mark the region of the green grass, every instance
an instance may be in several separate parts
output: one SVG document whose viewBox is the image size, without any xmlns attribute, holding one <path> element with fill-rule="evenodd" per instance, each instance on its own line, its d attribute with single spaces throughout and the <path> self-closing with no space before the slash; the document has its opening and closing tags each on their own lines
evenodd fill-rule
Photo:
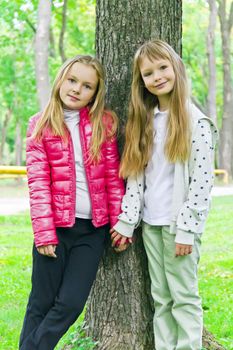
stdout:
<svg viewBox="0 0 233 350">
<path fill-rule="evenodd" d="M 31 223 L 28 214 L 21 214 L 23 215 L 11 216 L 0 216 L 0 297 L 0 350 L 16 350 L 18 347 L 18 341 L 30 288 L 31 266 L 31 256 L 32 240 Z M 70 335 L 77 326 L 77 322 L 69 331 L 69 332 L 60 342 L 56 349 L 60 350 L 65 343 L 70 339 Z M 78 321 L 82 323 L 83 315 L 82 315 Z"/>
<path fill-rule="evenodd" d="M 233 321 L 232 317 L 233 303 L 233 270 L 232 272 L 233 260 L 232 254 L 233 248 L 233 214 L 232 209 L 233 197 L 230 196 L 214 198 L 211 211 L 203 238 L 202 251 L 202 255 L 199 268 L 200 292 L 203 298 L 204 314 L 204 320 L 206 328 L 214 334 L 219 342 L 223 344 L 227 350 L 233 350 L 233 331 L 232 327 Z M 30 288 L 31 264 L 31 249 L 32 243 L 31 224 L 28 214 L 22 214 L 17 216 L 0 217 L 0 320 L 0 350 L 16 350 Z M 68 340 L 78 323 L 70 329 L 68 334 L 63 338 L 56 349 L 62 349 L 62 345 Z"/>
<path fill-rule="evenodd" d="M 204 321 L 206 328 L 214 334 L 220 343 L 221 343 L 229 350 L 233 349 L 233 287 L 233 209 L 233 196 L 226 196 L 224 197 L 215 197 L 213 202 L 211 211 L 208 220 L 202 242 L 202 255 L 199 269 L 200 293 L 203 299 L 204 317 Z"/>
</svg>

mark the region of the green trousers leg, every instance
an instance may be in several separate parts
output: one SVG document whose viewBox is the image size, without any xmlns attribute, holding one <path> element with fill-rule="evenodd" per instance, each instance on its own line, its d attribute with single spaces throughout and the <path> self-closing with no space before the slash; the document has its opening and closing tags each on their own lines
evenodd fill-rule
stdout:
<svg viewBox="0 0 233 350">
<path fill-rule="evenodd" d="M 203 325 L 201 300 L 198 294 L 197 269 L 199 259 L 200 243 L 201 245 L 200 237 L 196 237 L 192 254 L 185 256 L 175 257 L 175 235 L 169 234 L 169 226 L 153 226 L 143 223 L 143 240 L 148 259 L 149 272 L 151 280 L 151 291 L 155 306 L 154 323 L 155 346 L 156 350 L 201 350 L 202 329 Z"/>
</svg>

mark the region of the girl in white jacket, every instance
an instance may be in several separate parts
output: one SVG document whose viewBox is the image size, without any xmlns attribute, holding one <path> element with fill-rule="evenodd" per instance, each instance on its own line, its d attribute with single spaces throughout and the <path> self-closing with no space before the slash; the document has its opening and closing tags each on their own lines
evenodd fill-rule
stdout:
<svg viewBox="0 0 233 350">
<path fill-rule="evenodd" d="M 193 105 L 189 102 L 186 73 L 182 60 L 167 43 L 158 40 L 148 42 L 141 46 L 136 53 L 134 60 L 130 107 L 126 130 L 126 141 L 121 164 L 121 174 L 127 180 L 127 190 L 122 203 L 122 212 L 117 223 L 112 230 L 112 245 L 122 240 L 118 250 L 124 249 L 125 237 L 132 237 L 134 229 L 142 218 L 143 228 L 143 240 L 148 259 L 152 295 L 155 307 L 154 322 L 155 346 L 157 350 L 200 350 L 202 346 L 202 313 L 201 300 L 198 294 L 197 267 L 200 252 L 201 236 L 208 213 L 213 179 L 213 157 L 217 131 L 212 121 L 206 117 Z"/>
</svg>

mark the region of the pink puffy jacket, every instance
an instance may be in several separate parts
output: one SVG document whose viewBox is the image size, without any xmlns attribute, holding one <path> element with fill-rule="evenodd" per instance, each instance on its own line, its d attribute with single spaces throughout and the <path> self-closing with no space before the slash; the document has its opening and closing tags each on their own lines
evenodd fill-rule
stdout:
<svg viewBox="0 0 233 350">
<path fill-rule="evenodd" d="M 59 244 L 55 227 L 69 227 L 73 226 L 75 222 L 76 188 L 76 180 L 73 144 L 70 135 L 67 143 L 64 142 L 60 136 L 53 136 L 49 129 L 45 130 L 42 140 L 39 142 L 34 140 L 31 136 L 36 124 L 41 114 L 37 114 L 30 119 L 27 135 L 26 158 L 32 223 L 36 246 L 52 244 Z M 121 211 L 121 201 L 125 191 L 124 182 L 118 177 L 119 163 L 119 158 L 116 138 L 106 139 L 101 148 L 101 159 L 98 164 L 93 164 L 87 161 L 90 142 L 92 131 L 87 107 L 80 110 L 80 118 L 79 129 L 85 168 L 92 206 L 92 222 L 95 227 L 98 227 L 108 223 L 112 226 L 116 223 L 117 218 Z M 111 123 L 111 119 L 110 115 L 106 113 L 103 117 L 107 126 Z"/>
</svg>

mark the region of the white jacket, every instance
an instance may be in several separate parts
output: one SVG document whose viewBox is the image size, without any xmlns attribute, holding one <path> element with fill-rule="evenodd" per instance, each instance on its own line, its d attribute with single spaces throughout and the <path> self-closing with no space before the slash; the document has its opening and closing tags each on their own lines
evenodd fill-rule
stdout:
<svg viewBox="0 0 233 350">
<path fill-rule="evenodd" d="M 210 193 L 213 186 L 213 179 L 214 148 L 218 137 L 218 132 L 212 120 L 208 118 L 194 105 L 190 103 L 189 108 L 191 119 L 191 150 L 189 159 L 185 163 L 179 162 L 175 162 L 174 180 L 174 184 L 172 200 L 172 215 L 171 219 L 170 232 L 176 235 L 175 242 L 185 244 L 193 244 L 195 234 L 200 234 L 203 232 L 205 223 L 210 207 Z M 143 216 L 144 200 L 144 174 L 141 174 L 136 177 L 129 177 L 127 180 L 126 192 L 122 202 L 122 212 L 119 216 L 119 221 L 115 224 L 114 229 L 123 235 L 128 237 L 132 237 L 134 229 L 138 226 Z"/>
</svg>

